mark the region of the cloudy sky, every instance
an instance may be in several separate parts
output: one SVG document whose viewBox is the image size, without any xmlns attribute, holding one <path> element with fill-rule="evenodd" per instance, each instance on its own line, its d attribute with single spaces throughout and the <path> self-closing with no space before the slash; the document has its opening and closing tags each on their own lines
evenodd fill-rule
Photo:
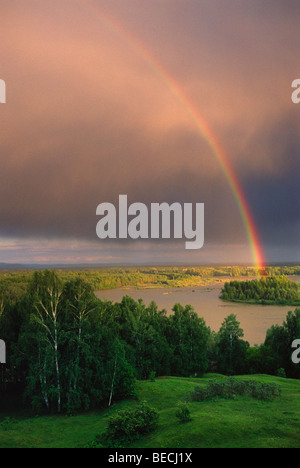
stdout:
<svg viewBox="0 0 300 468">
<path fill-rule="evenodd" d="M 0 0 L 0 76 L 7 85 L 7 104 L 0 104 L 1 135 L 0 140 L 0 262 L 23 263 L 144 263 L 148 262 L 221 263 L 252 262 L 251 251 L 245 228 L 234 196 L 224 172 L 206 139 L 197 126 L 189 109 L 174 91 L 174 84 L 201 116 L 224 151 L 246 197 L 267 262 L 299 261 L 299 240 L 300 106 L 291 102 L 291 82 L 300 76 L 299 50 L 300 40 L 300 0 L 70 0 Z M 127 194 L 130 202 L 194 202 L 205 202 L 205 247 L 198 251 L 185 251 L 183 241 L 100 241 L 96 236 L 96 206 L 103 202 L 117 203 L 119 194 Z"/>
</svg>

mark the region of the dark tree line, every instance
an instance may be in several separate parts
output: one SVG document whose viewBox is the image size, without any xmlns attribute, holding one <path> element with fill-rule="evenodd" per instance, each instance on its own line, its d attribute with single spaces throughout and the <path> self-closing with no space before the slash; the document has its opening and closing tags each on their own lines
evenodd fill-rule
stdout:
<svg viewBox="0 0 300 468">
<path fill-rule="evenodd" d="M 283 327 L 272 327 L 268 332 L 265 344 L 260 347 L 252 348 L 243 339 L 243 333 L 235 316 L 231 315 L 225 319 L 218 333 L 212 332 L 190 306 L 175 305 L 172 314 L 159 310 L 154 301 L 147 307 L 141 300 L 137 302 L 127 296 L 119 303 L 103 302 L 95 297 L 92 287 L 79 278 L 64 282 L 53 271 L 35 272 L 26 291 L 15 299 L 0 289 L 0 338 L 6 341 L 8 361 L 1 380 L 9 395 L 13 390 L 22 393 L 25 401 L 37 410 L 44 408 L 50 411 L 73 413 L 80 410 L 108 406 L 116 401 L 135 396 L 135 380 L 148 379 L 150 375 L 199 376 L 209 371 L 232 375 L 251 373 L 262 373 L 277 374 L 279 368 L 283 368 L 288 376 L 299 378 L 299 367 L 291 362 L 291 342 L 300 336 L 300 309 L 290 313 Z"/>
<path fill-rule="evenodd" d="M 260 304 L 268 304 L 273 303 L 277 304 L 300 305 L 300 293 L 299 284 L 290 280 L 284 276 L 278 277 L 263 277 L 259 280 L 245 281 L 233 281 L 225 283 L 224 287 L 221 293 L 221 297 L 223 300 L 243 302 L 252 302 Z"/>
<path fill-rule="evenodd" d="M 63 284 L 54 272 L 47 271 L 35 273 L 28 289 L 20 301 L 8 305 L 3 311 L 0 321 L 0 332 L 7 344 L 8 363 L 6 374 L 8 390 L 17 387 L 24 392 L 25 399 L 36 409 L 44 407 L 50 410 L 69 412 L 99 406 L 109 401 L 110 393 L 117 399 L 131 396 L 134 391 L 134 373 L 126 358 L 124 345 L 107 325 L 102 323 L 102 310 L 89 285 L 80 280 L 71 281 Z"/>
</svg>

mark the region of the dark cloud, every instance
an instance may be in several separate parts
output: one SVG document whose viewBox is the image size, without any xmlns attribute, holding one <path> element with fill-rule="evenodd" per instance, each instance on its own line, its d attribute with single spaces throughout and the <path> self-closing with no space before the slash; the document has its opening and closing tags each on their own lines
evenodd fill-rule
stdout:
<svg viewBox="0 0 300 468">
<path fill-rule="evenodd" d="M 245 190 L 252 206 L 265 243 L 279 246 L 292 245 L 297 252 L 299 241 L 300 202 L 299 191 L 299 179 L 300 163 L 299 159 L 300 137 L 300 121 L 297 114 L 291 109 L 288 113 L 282 114 L 280 118 L 272 122 L 266 122 L 264 126 L 257 131 L 242 157 L 250 158 L 254 155 L 258 154 L 264 159 L 269 170 L 253 173 L 247 176 L 247 172 L 243 175 Z"/>
<path fill-rule="evenodd" d="M 105 200 L 116 203 L 119 194 L 127 193 L 131 202 L 204 202 L 206 206 L 206 247 L 197 256 L 198 261 L 229 261 L 234 258 L 249 259 L 246 231 L 227 180 L 210 146 L 199 130 L 187 106 L 175 95 L 167 75 L 171 76 L 208 125 L 224 150 L 244 189 L 270 261 L 277 256 L 273 252 L 297 250 L 299 201 L 296 178 L 299 171 L 299 109 L 291 103 L 291 83 L 300 70 L 297 64 L 300 14 L 298 1 L 228 1 L 214 0 L 195 2 L 154 1 L 110 2 L 46 0 L 42 2 L 21 1 L 3 7 L 2 42 L 0 56 L 3 78 L 7 81 L 8 103 L 1 107 L 0 236 L 9 240 L 3 243 L 1 258 L 24 259 L 34 258 L 40 261 L 55 257 L 55 251 L 69 261 L 78 247 L 82 259 L 145 259 L 165 256 L 170 262 L 174 254 L 193 261 L 189 253 L 176 251 L 176 244 L 143 243 L 142 247 L 128 246 L 130 255 L 122 242 L 94 248 L 97 205 Z M 64 243 L 71 239 L 75 244 L 70 251 Z M 51 239 L 51 247 L 45 248 L 44 239 Z M 32 251 L 32 242 L 36 242 L 38 253 Z M 165 71 L 156 68 L 156 59 Z M 23 253 L 18 255 L 18 244 Z"/>
</svg>

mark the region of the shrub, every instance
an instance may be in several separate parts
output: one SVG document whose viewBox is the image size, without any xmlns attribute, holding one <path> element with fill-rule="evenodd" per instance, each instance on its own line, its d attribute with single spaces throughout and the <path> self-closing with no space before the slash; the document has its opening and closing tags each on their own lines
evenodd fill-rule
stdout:
<svg viewBox="0 0 300 468">
<path fill-rule="evenodd" d="M 101 447 L 118 448 L 123 447 L 127 444 L 129 444 L 155 429 L 157 425 L 159 417 L 157 411 L 150 406 L 145 401 L 132 410 L 124 410 L 120 411 L 109 419 L 108 427 L 104 434 L 97 436 L 94 442 L 89 446 L 96 447 Z"/>
<path fill-rule="evenodd" d="M 282 378 L 286 378 L 286 374 L 285 369 L 281 368 L 279 370 L 278 368 L 277 375 L 277 376 Z"/>
<path fill-rule="evenodd" d="M 197 386 L 198 387 L 195 387 L 194 391 L 190 393 L 189 399 L 192 401 L 200 402 L 206 400 L 208 397 L 208 393 L 206 388 Z"/>
<path fill-rule="evenodd" d="M 192 420 L 190 411 L 186 403 L 180 403 L 178 406 L 178 408 L 175 414 L 178 419 L 180 423 L 186 423 L 191 421 Z"/>
<path fill-rule="evenodd" d="M 0 423 L 0 427 L 5 431 L 7 431 L 12 430 L 17 422 L 17 420 L 13 418 L 9 417 L 5 417 L 3 421 Z"/>
<path fill-rule="evenodd" d="M 206 387 L 196 387 L 194 391 L 190 393 L 189 398 L 190 401 L 203 401 L 210 398 L 220 397 L 223 398 L 234 398 L 238 395 L 246 395 L 261 400 L 270 400 L 277 396 L 281 396 L 281 391 L 280 387 L 273 383 L 261 383 L 254 380 L 244 381 L 236 380 L 232 378 L 224 379 L 219 381 L 215 380 L 209 381 Z"/>
</svg>

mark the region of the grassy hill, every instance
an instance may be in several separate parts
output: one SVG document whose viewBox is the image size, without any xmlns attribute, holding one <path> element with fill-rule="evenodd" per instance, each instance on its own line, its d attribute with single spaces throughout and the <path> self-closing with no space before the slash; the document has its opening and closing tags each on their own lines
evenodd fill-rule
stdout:
<svg viewBox="0 0 300 468">
<path fill-rule="evenodd" d="M 201 379 L 168 377 L 159 379 L 154 382 L 146 381 L 138 383 L 138 400 L 147 400 L 160 414 L 159 426 L 156 431 L 140 440 L 131 446 L 138 448 L 187 448 L 256 447 L 272 448 L 283 447 L 300 447 L 300 381 L 280 378 L 263 375 L 235 377 L 269 383 L 273 382 L 281 386 L 282 396 L 272 401 L 260 401 L 246 397 L 238 397 L 234 400 L 216 399 L 208 401 L 190 403 L 190 409 L 193 420 L 185 424 L 179 424 L 175 414 L 177 403 L 198 385 L 206 385 L 207 380 L 218 376 L 210 374 Z M 120 409 L 131 408 L 137 405 L 137 401 L 125 401 L 114 406 L 111 410 L 92 412 L 71 417 L 63 416 L 40 416 L 32 417 L 25 413 L 8 414 L 0 413 L 0 448 L 8 448 L 31 447 L 36 448 L 59 447 L 81 447 L 93 440 L 95 436 L 105 430 L 109 416 Z"/>
</svg>

